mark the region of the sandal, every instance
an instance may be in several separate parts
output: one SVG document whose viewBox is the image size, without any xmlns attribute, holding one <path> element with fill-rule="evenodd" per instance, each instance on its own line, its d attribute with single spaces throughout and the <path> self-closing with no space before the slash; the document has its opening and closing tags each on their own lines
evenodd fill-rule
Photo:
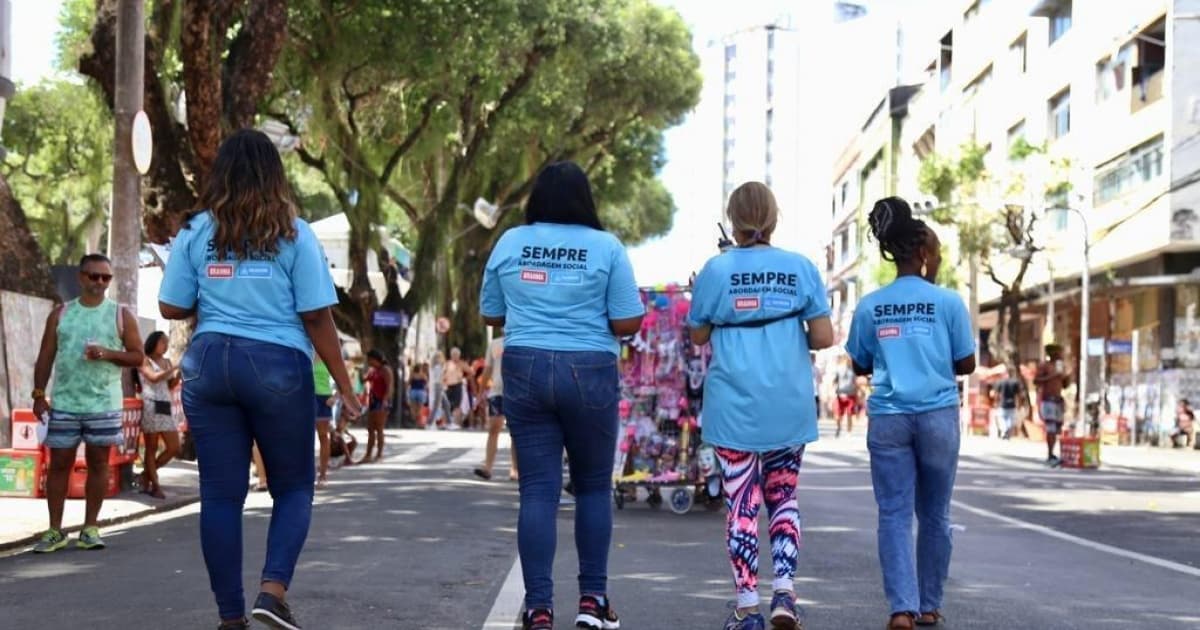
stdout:
<svg viewBox="0 0 1200 630">
<path fill-rule="evenodd" d="M 935 626 L 940 626 L 944 624 L 946 618 L 937 610 L 922 613 L 915 621 L 917 626 L 922 626 L 926 627 Z"/>
<path fill-rule="evenodd" d="M 910 613 L 897 613 L 892 615 L 888 623 L 885 627 L 885 630 L 913 630 L 914 626 L 914 616 Z"/>
<path fill-rule="evenodd" d="M 493 478 L 491 472 L 481 467 L 474 468 L 474 475 L 484 480 L 489 481 Z"/>
</svg>

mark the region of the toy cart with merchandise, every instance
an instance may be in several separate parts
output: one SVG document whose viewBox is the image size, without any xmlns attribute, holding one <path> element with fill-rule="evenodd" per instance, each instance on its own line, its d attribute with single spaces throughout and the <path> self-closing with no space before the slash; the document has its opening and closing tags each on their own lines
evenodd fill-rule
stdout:
<svg viewBox="0 0 1200 630">
<path fill-rule="evenodd" d="M 691 345 L 685 322 L 690 304 L 690 290 L 673 284 L 641 289 L 641 296 L 647 312 L 641 329 L 633 339 L 623 344 L 620 364 L 621 372 L 620 429 L 614 469 L 614 501 L 619 510 L 628 502 L 643 500 L 653 508 L 665 503 L 677 514 L 687 513 L 697 501 L 714 510 L 722 505 L 719 471 L 712 448 L 702 444 L 700 432 L 703 383 L 709 356 L 708 348 Z"/>
</svg>

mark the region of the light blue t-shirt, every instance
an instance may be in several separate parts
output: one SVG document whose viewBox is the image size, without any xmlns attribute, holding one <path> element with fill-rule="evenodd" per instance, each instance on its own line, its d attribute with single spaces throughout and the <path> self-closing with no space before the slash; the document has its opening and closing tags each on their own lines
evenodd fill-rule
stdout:
<svg viewBox="0 0 1200 630">
<path fill-rule="evenodd" d="M 955 293 L 915 276 L 901 276 L 887 286 L 865 296 L 857 306 L 845 348 L 856 365 L 873 368 L 873 390 L 868 403 L 868 412 L 872 415 L 920 413 L 957 405 L 959 400 L 953 365 L 957 361 L 972 355 L 975 350 L 969 316 L 961 298 Z"/>
<path fill-rule="evenodd" d="M 513 228 L 505 232 L 494 248 L 486 265 L 481 292 L 481 314 L 487 317 L 505 317 L 506 346 L 568 351 L 605 351 L 617 354 L 620 346 L 609 325 L 609 321 L 639 317 L 645 312 L 625 248 L 613 234 L 584 226 L 538 223 Z"/>
<path fill-rule="evenodd" d="M 197 308 L 197 325 L 194 335 L 213 332 L 270 342 L 298 349 L 311 355 L 312 345 L 298 313 L 317 310 L 337 303 L 336 293 L 323 249 L 309 225 L 301 219 L 295 219 L 296 238 L 292 241 L 281 238 L 277 254 L 256 253 L 241 261 L 231 255 L 219 260 L 212 242 L 216 227 L 211 213 L 205 212 L 191 218 L 189 226 L 180 231 L 173 242 L 159 295 L 160 301 L 185 309 Z"/>
<path fill-rule="evenodd" d="M 817 414 L 808 341 L 803 322 L 830 315 L 824 284 L 813 262 L 801 255 L 772 247 L 734 248 L 709 260 L 695 279 L 689 321 L 690 326 L 712 325 L 713 355 L 704 387 L 703 432 L 705 442 L 742 451 L 761 452 L 809 443 L 818 439 Z"/>
</svg>

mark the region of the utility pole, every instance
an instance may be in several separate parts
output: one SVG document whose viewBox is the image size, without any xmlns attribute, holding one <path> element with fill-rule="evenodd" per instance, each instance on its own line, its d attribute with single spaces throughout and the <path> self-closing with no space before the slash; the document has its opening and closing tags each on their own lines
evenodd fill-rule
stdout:
<svg viewBox="0 0 1200 630">
<path fill-rule="evenodd" d="M 133 123 L 135 115 L 142 109 L 144 85 L 144 4 L 142 0 L 118 0 L 117 26 L 116 31 L 114 117 L 115 122 L 112 207 L 110 217 L 108 253 L 113 262 L 117 301 L 137 313 L 137 280 L 141 242 L 141 210 L 140 175 L 135 165 L 133 153 Z"/>
</svg>

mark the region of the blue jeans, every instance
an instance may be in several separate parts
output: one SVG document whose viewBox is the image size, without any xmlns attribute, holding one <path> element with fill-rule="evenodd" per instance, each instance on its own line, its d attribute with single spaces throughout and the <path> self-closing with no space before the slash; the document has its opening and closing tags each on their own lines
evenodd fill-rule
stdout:
<svg viewBox="0 0 1200 630">
<path fill-rule="evenodd" d="M 956 406 L 917 414 L 871 416 L 868 434 L 868 444 L 874 493 L 878 507 L 878 549 L 885 593 L 893 614 L 902 612 L 921 613 L 940 609 L 951 556 L 950 503 L 956 472 L 960 442 L 959 414 Z M 913 555 L 912 522 L 914 510 L 919 522 L 915 564 Z"/>
<path fill-rule="evenodd" d="M 201 546 L 221 619 L 239 619 L 246 613 L 242 582 L 242 511 L 247 493 L 252 441 L 257 443 L 264 462 L 273 503 L 262 580 L 289 585 L 310 525 L 314 478 L 314 438 L 315 416 L 311 361 L 305 353 L 281 345 L 208 332 L 194 338 L 182 360 L 183 406 L 196 447 L 200 479 L 201 510 L 200 523 Z"/>
<path fill-rule="evenodd" d="M 612 477 L 618 427 L 619 390 L 616 355 L 605 352 L 561 352 L 507 346 L 501 360 L 504 377 L 504 409 L 520 467 L 520 505 L 518 527 L 518 545 L 526 591 L 525 604 L 528 609 L 553 608 L 553 584 L 552 571 L 557 541 L 556 519 L 562 487 L 562 454 L 565 445 L 576 498 L 575 541 L 579 559 L 579 586 L 581 594 L 605 595 L 607 591 L 607 568 L 612 529 Z"/>
</svg>

